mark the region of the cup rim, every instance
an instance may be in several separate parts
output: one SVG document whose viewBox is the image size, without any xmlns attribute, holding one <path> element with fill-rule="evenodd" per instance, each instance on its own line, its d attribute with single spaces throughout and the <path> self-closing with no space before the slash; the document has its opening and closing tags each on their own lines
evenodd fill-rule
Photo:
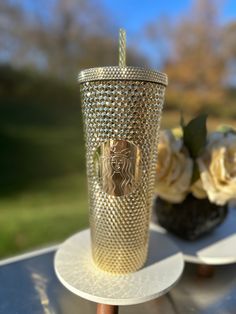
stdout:
<svg viewBox="0 0 236 314">
<path fill-rule="evenodd" d="M 116 66 L 108 66 L 106 67 L 98 67 L 90 68 L 80 71 L 78 75 L 78 82 L 81 83 L 100 80 L 123 80 L 140 81 L 144 81 L 157 83 L 166 86 L 168 85 L 168 78 L 166 74 L 161 72 L 146 68 L 128 66 L 124 67 Z"/>
</svg>

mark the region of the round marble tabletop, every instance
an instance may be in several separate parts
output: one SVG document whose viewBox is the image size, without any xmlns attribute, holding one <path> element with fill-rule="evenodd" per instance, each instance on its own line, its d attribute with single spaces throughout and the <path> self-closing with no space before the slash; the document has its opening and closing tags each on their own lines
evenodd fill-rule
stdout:
<svg viewBox="0 0 236 314">
<path fill-rule="evenodd" d="M 227 264 L 236 263 L 236 208 L 230 208 L 228 215 L 224 222 L 218 227 L 213 231 L 194 241 L 187 241 L 173 235 L 168 232 L 163 228 L 156 224 L 152 224 L 151 227 L 155 230 L 164 234 L 178 246 L 180 250 L 183 254 L 186 262 L 211 265 L 223 265 Z"/>
<path fill-rule="evenodd" d="M 72 292 L 79 296 L 94 302 L 113 305 L 128 305 L 142 303 L 160 296 L 164 294 L 172 288 L 181 276 L 184 266 L 183 257 L 179 250 L 168 237 L 155 230 L 150 230 L 149 251 L 147 261 L 143 268 L 136 272 L 124 275 L 114 275 L 100 270 L 94 265 L 91 254 L 90 232 L 88 229 L 74 235 L 65 241 L 59 248 L 55 256 L 54 266 L 57 276 L 63 285 Z"/>
</svg>

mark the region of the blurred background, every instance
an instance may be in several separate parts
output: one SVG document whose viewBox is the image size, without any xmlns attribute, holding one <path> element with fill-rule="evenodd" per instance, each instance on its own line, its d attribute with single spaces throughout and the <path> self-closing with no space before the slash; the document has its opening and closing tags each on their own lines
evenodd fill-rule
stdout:
<svg viewBox="0 0 236 314">
<path fill-rule="evenodd" d="M 72 233 L 88 225 L 88 220 L 84 140 L 78 85 L 76 79 L 79 70 L 89 67 L 111 65 L 117 65 L 118 53 L 118 28 L 123 27 L 127 29 L 128 49 L 127 65 L 145 66 L 166 72 L 169 78 L 162 128 L 178 126 L 179 122 L 179 111 L 183 111 L 186 120 L 202 112 L 209 114 L 208 128 L 213 129 L 219 124 L 228 124 L 236 127 L 236 4 L 234 0 L 181 0 L 177 1 L 131 0 L 0 0 L 0 258 L 63 240 Z"/>
</svg>

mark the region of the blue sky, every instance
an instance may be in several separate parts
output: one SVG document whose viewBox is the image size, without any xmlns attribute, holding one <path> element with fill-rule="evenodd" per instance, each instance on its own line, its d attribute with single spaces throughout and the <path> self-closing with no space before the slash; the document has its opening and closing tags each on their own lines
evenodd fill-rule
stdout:
<svg viewBox="0 0 236 314">
<path fill-rule="evenodd" d="M 132 33 L 142 30 L 145 25 L 150 22 L 158 19 L 158 17 L 165 15 L 177 20 L 181 17 L 181 15 L 187 12 L 191 5 L 193 1 L 191 0 L 164 1 L 152 0 L 103 0 L 104 5 L 111 13 L 116 23 L 123 26 Z M 220 14 L 221 22 L 224 23 L 231 20 L 236 19 L 236 0 L 215 0 L 216 3 L 221 3 L 221 10 Z"/>
<path fill-rule="evenodd" d="M 161 67 L 163 57 L 163 51 L 160 53 L 157 43 L 153 44 L 144 37 L 144 31 L 147 25 L 151 23 L 159 20 L 165 17 L 174 22 L 178 22 L 182 17 L 187 15 L 194 1 L 199 1 L 197 0 L 175 0 L 170 1 L 150 0 L 100 0 L 105 8 L 110 19 L 117 28 L 117 39 L 118 37 L 118 31 L 119 27 L 124 27 L 127 31 L 127 46 L 133 46 L 145 56 L 149 60 L 151 67 Z M 233 20 L 236 20 L 236 0 L 211 0 L 219 5 L 220 23 L 224 24 Z M 42 9 L 44 8 L 43 1 L 39 0 L 10 0 L 14 2 L 19 2 L 25 6 L 29 11 L 34 10 L 37 5 Z M 54 3 L 55 0 L 44 0 L 50 3 Z M 94 5 L 99 5 L 99 1 L 94 0 Z M 97 10 L 95 6 L 93 10 Z M 162 43 L 159 47 L 163 47 Z M 161 38 L 158 42 L 161 43 Z M 47 12 L 43 11 L 45 15 Z"/>
<path fill-rule="evenodd" d="M 104 6 L 110 14 L 111 18 L 117 26 L 124 27 L 127 31 L 127 42 L 129 43 L 138 45 L 138 49 L 149 59 L 152 66 L 157 67 L 159 66 L 161 62 L 157 52 L 155 47 L 146 41 L 143 40 L 141 35 L 143 31 L 148 24 L 166 16 L 170 19 L 177 22 L 182 16 L 187 14 L 194 0 L 161 1 L 155 0 L 103 0 Z M 212 0 L 220 5 L 220 22 L 224 24 L 233 20 L 236 20 L 236 0 Z"/>
</svg>

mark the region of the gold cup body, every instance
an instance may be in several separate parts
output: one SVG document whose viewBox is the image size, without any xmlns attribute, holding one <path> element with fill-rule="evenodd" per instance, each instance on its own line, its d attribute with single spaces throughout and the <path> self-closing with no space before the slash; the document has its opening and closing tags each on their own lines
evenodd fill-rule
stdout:
<svg viewBox="0 0 236 314">
<path fill-rule="evenodd" d="M 138 270 L 145 263 L 147 255 L 150 216 L 156 169 L 158 137 L 165 90 L 167 79 L 165 75 L 161 73 L 137 68 L 106 67 L 86 70 L 80 73 L 79 77 L 84 121 L 87 156 L 87 168 L 90 214 L 90 221 L 93 259 L 96 265 L 103 270 L 113 273 L 119 274 L 132 272 Z"/>
</svg>

